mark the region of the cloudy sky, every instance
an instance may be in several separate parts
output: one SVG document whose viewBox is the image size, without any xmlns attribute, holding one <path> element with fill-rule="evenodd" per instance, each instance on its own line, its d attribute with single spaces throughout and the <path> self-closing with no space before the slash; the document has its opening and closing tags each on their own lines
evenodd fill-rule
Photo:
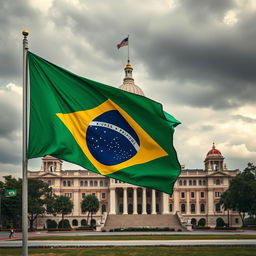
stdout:
<svg viewBox="0 0 256 256">
<path fill-rule="evenodd" d="M 21 177 L 21 155 L 22 39 L 21 30 L 29 29 L 29 47 L 31 51 L 75 73 L 100 82 L 114 86 L 119 86 L 124 76 L 123 69 L 127 61 L 127 46 L 117 50 L 116 45 L 129 34 L 130 38 L 130 56 L 134 71 L 135 83 L 140 86 L 147 96 L 162 103 L 166 111 L 174 115 L 182 124 L 175 129 L 175 146 L 181 163 L 188 168 L 203 168 L 203 161 L 213 142 L 222 153 L 229 169 L 244 169 L 248 162 L 256 162 L 256 142 L 255 138 L 256 124 L 256 0 L 149 0 L 145 1 L 117 0 L 98 1 L 94 0 L 0 0 L 0 121 L 0 169 L 2 175 L 10 174 Z M 37 171 L 40 167 L 40 159 L 30 161 L 30 169 Z M 64 168 L 77 168 L 66 163 Z"/>
</svg>

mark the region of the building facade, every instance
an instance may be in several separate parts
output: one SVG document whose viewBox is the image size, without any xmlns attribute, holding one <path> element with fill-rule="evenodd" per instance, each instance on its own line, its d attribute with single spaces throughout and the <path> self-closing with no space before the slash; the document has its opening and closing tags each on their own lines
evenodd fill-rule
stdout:
<svg viewBox="0 0 256 256">
<path fill-rule="evenodd" d="M 182 223 L 190 223 L 203 226 L 215 227 L 218 220 L 222 220 L 232 226 L 241 226 L 241 221 L 237 213 L 224 211 L 219 202 L 221 195 L 229 186 L 230 181 L 238 174 L 239 170 L 228 170 L 224 162 L 224 158 L 219 150 L 218 151 L 213 143 L 212 149 L 209 150 L 204 161 L 205 165 L 205 169 L 187 169 L 183 168 L 179 177 L 175 184 L 173 195 L 169 195 L 158 191 L 129 184 L 85 170 L 62 170 L 62 161 L 56 158 L 49 156 L 42 157 L 42 165 L 40 170 L 36 172 L 28 171 L 28 177 L 42 180 L 50 185 L 56 195 L 64 195 L 72 199 L 74 206 L 72 213 L 66 217 L 73 228 L 87 225 L 86 214 L 82 213 L 80 204 L 84 197 L 89 194 L 95 194 L 100 203 L 100 208 L 91 221 L 98 226 L 104 227 L 104 223 L 108 214 L 109 215 L 177 215 Z M 128 63 L 125 68 L 125 77 L 123 83 L 119 88 L 137 94 L 144 95 L 143 91 L 135 84 L 132 75 L 133 69 L 128 59 Z M 45 216 L 40 218 L 37 224 L 39 227 L 46 226 L 46 221 L 53 218 L 53 216 Z M 60 217 L 54 217 L 58 221 Z"/>
</svg>

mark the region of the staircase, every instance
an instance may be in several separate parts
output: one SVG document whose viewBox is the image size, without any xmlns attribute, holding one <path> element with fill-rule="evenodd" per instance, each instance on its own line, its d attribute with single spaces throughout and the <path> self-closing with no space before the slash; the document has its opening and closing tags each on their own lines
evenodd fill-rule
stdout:
<svg viewBox="0 0 256 256">
<path fill-rule="evenodd" d="M 111 229 L 120 228 L 141 228 L 145 227 L 154 228 L 163 228 L 167 227 L 171 229 L 175 229 L 176 232 L 179 228 L 179 230 L 183 230 L 185 229 L 181 226 L 179 221 L 176 215 L 108 215 L 105 225 L 103 229 L 107 231 Z"/>
</svg>

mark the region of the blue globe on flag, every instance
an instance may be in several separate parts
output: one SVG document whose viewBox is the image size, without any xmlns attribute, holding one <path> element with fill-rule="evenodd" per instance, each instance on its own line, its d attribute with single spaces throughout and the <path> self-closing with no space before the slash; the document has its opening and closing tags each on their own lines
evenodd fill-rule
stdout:
<svg viewBox="0 0 256 256">
<path fill-rule="evenodd" d="M 116 110 L 111 110 L 102 114 L 94 119 L 89 125 L 87 129 L 86 136 L 86 143 L 88 148 L 90 152 L 96 160 L 102 164 L 109 166 L 119 164 L 128 160 L 135 156 L 139 150 L 140 146 L 140 142 L 137 135 L 133 129 L 120 113 Z"/>
</svg>

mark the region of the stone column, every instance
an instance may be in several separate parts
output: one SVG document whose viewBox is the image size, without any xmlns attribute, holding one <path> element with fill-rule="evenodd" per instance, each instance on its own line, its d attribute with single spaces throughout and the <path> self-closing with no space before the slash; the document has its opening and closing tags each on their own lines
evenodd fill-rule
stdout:
<svg viewBox="0 0 256 256">
<path fill-rule="evenodd" d="M 191 192 L 187 191 L 186 196 L 186 214 L 190 214 L 190 193 Z"/>
<path fill-rule="evenodd" d="M 138 214 L 137 209 L 137 188 L 133 188 L 133 215 L 137 215 Z"/>
<path fill-rule="evenodd" d="M 180 209 L 179 196 L 179 192 L 175 190 L 173 192 L 173 209 L 174 215 L 177 211 L 181 211 Z"/>
<path fill-rule="evenodd" d="M 127 187 L 123 188 L 123 214 L 128 214 L 127 207 L 127 188 L 125 188 Z"/>
<path fill-rule="evenodd" d="M 110 188 L 110 210 L 109 214 L 117 215 L 116 214 L 116 193 L 115 188 Z"/>
<path fill-rule="evenodd" d="M 200 193 L 199 191 L 196 191 L 196 214 L 200 214 L 200 205 L 199 201 L 200 197 L 199 199 Z"/>
<path fill-rule="evenodd" d="M 152 197 L 151 210 L 152 208 L 151 214 L 156 214 L 156 194 L 154 189 L 152 189 Z"/>
<path fill-rule="evenodd" d="M 75 216 L 80 215 L 79 212 L 80 205 L 79 200 L 79 194 L 78 190 L 74 190 L 74 199 L 73 203 L 74 201 L 73 215 Z"/>
<path fill-rule="evenodd" d="M 162 193 L 162 214 L 168 214 L 169 212 L 169 195 L 165 193 Z"/>
<path fill-rule="evenodd" d="M 207 199 L 208 203 L 207 201 L 208 207 L 207 206 L 208 211 L 208 214 L 213 214 L 214 212 L 214 203 L 213 196 L 213 192 L 214 191 L 210 190 L 208 192 L 208 201 Z"/>
<path fill-rule="evenodd" d="M 146 209 L 146 188 L 143 188 L 142 199 L 142 214 L 147 214 Z"/>
</svg>

